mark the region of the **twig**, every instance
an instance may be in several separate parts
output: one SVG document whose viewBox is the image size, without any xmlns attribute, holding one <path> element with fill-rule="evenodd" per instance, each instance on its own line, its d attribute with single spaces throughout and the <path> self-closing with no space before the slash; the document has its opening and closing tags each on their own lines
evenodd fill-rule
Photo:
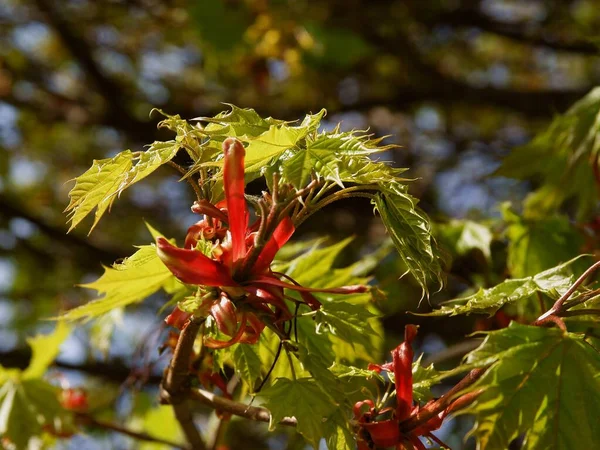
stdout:
<svg viewBox="0 0 600 450">
<path fill-rule="evenodd" d="M 570 317 L 584 315 L 600 315 L 600 309 L 590 308 L 586 309 L 580 309 L 567 311 L 563 311 L 557 314 L 563 317 Z"/>
<path fill-rule="evenodd" d="M 587 269 L 574 283 L 554 304 L 548 311 L 540 316 L 534 323 L 534 325 L 542 321 L 552 315 L 555 315 L 562 312 L 563 306 L 564 304 L 569 298 L 591 274 L 595 272 L 600 266 L 600 261 L 598 261 Z"/>
<path fill-rule="evenodd" d="M 169 366 L 166 370 L 161 385 L 161 402 L 172 405 L 174 410 L 175 415 L 181 426 L 188 441 L 191 445 L 193 449 L 201 450 L 205 450 L 206 446 L 197 428 L 193 421 L 193 417 L 187 402 L 187 397 L 189 394 L 189 388 L 188 379 L 192 353 L 195 340 L 202 323 L 191 319 L 186 325 L 181 332 L 177 344 L 173 353 L 173 357 Z"/>
<path fill-rule="evenodd" d="M 222 397 L 202 389 L 191 389 L 189 393 L 190 398 L 211 407 L 237 416 L 256 421 L 263 422 L 270 422 L 271 414 L 268 409 L 263 407 L 251 406 Z M 293 417 L 286 417 L 279 422 L 279 424 L 289 426 L 296 426 L 298 421 Z"/>
<path fill-rule="evenodd" d="M 83 424 L 88 426 L 102 429 L 112 431 L 123 434 L 138 440 L 159 443 L 180 449 L 187 449 L 187 447 L 179 443 L 165 439 L 152 436 L 146 433 L 134 431 L 116 424 L 99 420 L 85 413 L 76 413 L 76 419 Z"/>
</svg>

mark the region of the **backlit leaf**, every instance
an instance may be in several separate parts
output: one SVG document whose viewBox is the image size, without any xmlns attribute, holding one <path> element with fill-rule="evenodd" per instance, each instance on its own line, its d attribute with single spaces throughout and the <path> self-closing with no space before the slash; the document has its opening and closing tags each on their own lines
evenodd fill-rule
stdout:
<svg viewBox="0 0 600 450">
<path fill-rule="evenodd" d="M 147 151 L 134 153 L 129 150 L 124 151 L 111 158 L 99 160 L 94 160 L 92 167 L 75 179 L 75 185 L 69 194 L 70 202 L 65 211 L 69 213 L 71 225 L 69 231 L 76 227 L 90 212 L 96 208 L 95 218 L 90 231 L 94 228 L 106 210 L 110 208 L 115 199 L 119 195 L 128 187 L 146 177 L 163 164 L 172 159 L 181 146 L 174 141 L 154 142 Z"/>
<path fill-rule="evenodd" d="M 473 314 L 485 314 L 492 315 L 506 304 L 515 304 L 516 308 L 524 313 L 531 309 L 528 305 L 533 300 L 536 306 L 538 302 L 537 295 L 541 294 L 554 300 L 568 290 L 574 282 L 578 263 L 587 257 L 583 256 L 571 260 L 533 276 L 516 279 L 509 279 L 489 289 L 481 289 L 475 294 L 446 302 L 439 308 L 428 314 L 437 316 L 446 315 Z"/>
<path fill-rule="evenodd" d="M 111 268 L 106 267 L 105 272 L 98 280 L 81 286 L 94 290 L 106 295 L 67 312 L 60 317 L 66 320 L 90 319 L 106 313 L 117 307 L 122 307 L 133 303 L 140 302 L 166 285 L 173 277 L 171 273 L 157 256 L 154 245 L 140 246 L 138 251 L 121 263 L 117 263 Z"/>
</svg>

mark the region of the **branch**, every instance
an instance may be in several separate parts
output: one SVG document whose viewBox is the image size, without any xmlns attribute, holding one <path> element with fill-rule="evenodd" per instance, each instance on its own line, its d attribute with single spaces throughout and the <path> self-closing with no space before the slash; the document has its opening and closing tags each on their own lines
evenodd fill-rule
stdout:
<svg viewBox="0 0 600 450">
<path fill-rule="evenodd" d="M 471 371 L 460 381 L 447 392 L 435 401 L 425 406 L 419 411 L 408 419 L 400 424 L 400 426 L 403 432 L 408 432 L 427 422 L 432 418 L 437 415 L 451 405 L 456 398 L 456 394 L 460 392 L 475 383 L 484 374 L 488 367 L 484 368 L 478 368 Z"/>
<path fill-rule="evenodd" d="M 81 423 L 88 426 L 111 431 L 126 435 L 135 439 L 151 442 L 163 444 L 180 449 L 187 449 L 187 447 L 175 442 L 160 438 L 155 437 L 143 432 L 137 432 L 109 422 L 99 420 L 85 413 L 76 413 L 76 420 Z"/>
<path fill-rule="evenodd" d="M 74 364 L 59 360 L 53 362 L 53 366 L 60 369 L 73 370 L 81 372 L 117 383 L 122 383 L 137 375 L 136 370 L 129 367 L 118 360 L 107 362 L 92 362 L 80 364 Z M 24 369 L 29 365 L 31 357 L 31 348 L 22 348 L 0 353 L 0 365 L 9 368 L 15 368 Z M 158 385 L 161 381 L 161 377 L 156 375 L 150 375 L 145 381 L 150 384 Z"/>
<path fill-rule="evenodd" d="M 193 389 L 188 393 L 192 399 L 218 410 L 230 413 L 250 420 L 269 423 L 271 418 L 271 414 L 268 409 L 261 407 L 251 406 L 222 397 L 202 389 Z M 293 417 L 286 417 L 279 422 L 279 424 L 289 426 L 296 426 L 298 421 Z"/>
<path fill-rule="evenodd" d="M 205 450 L 206 446 L 200 434 L 193 421 L 193 416 L 187 402 L 187 398 L 190 392 L 189 385 L 189 380 L 191 357 L 195 340 L 198 333 L 203 323 L 195 320 L 191 318 L 181 332 L 169 366 L 166 370 L 161 385 L 161 390 L 160 394 L 162 403 L 173 405 L 175 415 L 193 449 L 200 450 Z"/>
<path fill-rule="evenodd" d="M 564 312 L 563 309 L 564 304 L 570 297 L 585 281 L 585 280 L 599 268 L 600 268 L 600 261 L 598 261 L 587 269 L 573 284 L 554 304 L 548 311 L 540 316 L 533 324 L 539 324 L 543 322 L 551 316 L 560 315 Z"/>
<path fill-rule="evenodd" d="M 535 33 L 529 33 L 520 25 L 516 24 L 499 22 L 493 19 L 489 16 L 480 12 L 477 8 L 459 8 L 454 10 L 425 19 L 419 21 L 430 27 L 435 26 L 444 26 L 473 27 L 526 44 L 537 46 L 546 47 L 553 50 L 577 53 L 588 55 L 598 55 L 600 52 L 600 48 L 592 42 L 585 40 L 578 40 L 564 41 L 546 36 L 543 31 Z"/>
<path fill-rule="evenodd" d="M 96 260 L 111 263 L 120 258 L 125 257 L 124 253 L 116 249 L 101 247 L 92 243 L 88 239 L 83 239 L 74 234 L 66 234 L 66 228 L 49 223 L 36 214 L 30 212 L 20 204 L 12 200 L 4 194 L 0 194 L 0 216 L 4 216 L 9 218 L 18 217 L 24 218 L 34 224 L 54 242 L 59 242 L 71 248 L 75 248 L 88 254 L 93 254 Z"/>
</svg>

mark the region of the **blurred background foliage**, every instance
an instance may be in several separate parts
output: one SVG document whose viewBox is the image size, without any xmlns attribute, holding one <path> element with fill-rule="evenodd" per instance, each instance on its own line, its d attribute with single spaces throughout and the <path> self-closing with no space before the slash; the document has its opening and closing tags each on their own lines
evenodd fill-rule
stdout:
<svg viewBox="0 0 600 450">
<path fill-rule="evenodd" d="M 110 157 L 124 149 L 140 150 L 154 140 L 172 138 L 167 131 L 157 129 L 158 115 L 149 113 L 153 107 L 187 118 L 211 116 L 227 108 L 223 103 L 255 108 L 259 114 L 292 121 L 327 107 L 326 127 L 342 122 L 342 129 L 366 129 L 402 147 L 383 155 L 400 167 L 410 167 L 411 190 L 436 223 L 437 238 L 452 259 L 447 290 L 433 297 L 432 303 L 453 297 L 470 288 L 491 286 L 510 275 L 524 278 L 595 247 L 596 205 L 593 170 L 586 157 L 598 154 L 593 136 L 573 138 L 579 125 L 594 126 L 599 93 L 570 111 L 576 123 L 556 117 L 598 84 L 600 72 L 596 35 L 600 22 L 600 10 L 594 0 L 534 0 L 526 2 L 503 0 L 196 0 L 4 0 L 0 5 L 0 364 L 25 366 L 29 357 L 23 338 L 35 329 L 50 326 L 40 320 L 89 300 L 92 295 L 74 285 L 96 279 L 104 266 L 132 253 L 133 245 L 151 241 L 144 219 L 169 236 L 181 236 L 195 220 L 189 209 L 193 196 L 168 166 L 130 189 L 88 238 L 84 227 L 67 234 L 64 213 L 71 180 L 89 168 L 93 159 Z M 160 371 L 148 365 L 161 341 L 159 308 L 164 299 L 158 296 L 137 309 L 102 320 L 75 335 L 58 363 L 74 377 L 92 373 L 119 383 L 156 382 Z M 396 280 L 404 269 L 390 256 L 375 273 L 394 301 L 381 304 L 389 347 L 396 346 L 406 322 L 423 322 L 419 342 L 428 355 L 444 349 L 478 327 L 496 326 L 468 318 L 420 320 L 404 314 L 418 305 L 421 291 L 410 279 Z M 310 238 L 326 232 L 334 241 L 352 234 L 357 237 L 343 254 L 347 263 L 382 243 L 386 236 L 369 203 L 355 199 L 339 203 L 308 221 L 301 237 Z M 232 439 L 264 445 L 264 427 L 245 424 Z M 578 149 L 579 160 L 561 154 L 567 146 Z M 420 302 L 422 312 L 430 308 L 428 302 Z M 530 144 L 534 134 L 549 129 Z"/>
</svg>

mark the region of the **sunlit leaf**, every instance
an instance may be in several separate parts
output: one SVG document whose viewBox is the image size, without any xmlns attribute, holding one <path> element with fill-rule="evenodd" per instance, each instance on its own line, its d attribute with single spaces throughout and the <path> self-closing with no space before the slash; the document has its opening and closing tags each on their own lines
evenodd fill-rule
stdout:
<svg viewBox="0 0 600 450">
<path fill-rule="evenodd" d="M 58 354 L 61 345 L 70 333 L 72 328 L 65 323 L 59 320 L 55 329 L 52 333 L 44 335 L 38 335 L 27 340 L 28 343 L 32 350 L 32 355 L 29 366 L 25 370 L 22 375 L 23 379 L 31 379 L 41 377 L 52 363 Z"/>
<path fill-rule="evenodd" d="M 481 289 L 475 294 L 446 302 L 439 308 L 428 314 L 437 316 L 446 315 L 473 314 L 485 314 L 492 315 L 505 305 L 515 303 L 518 309 L 527 312 L 529 302 L 533 300 L 538 303 L 537 295 L 540 294 L 555 300 L 570 288 L 574 281 L 578 264 L 586 256 L 581 256 L 530 277 L 515 279 L 509 279 L 489 289 Z"/>
<path fill-rule="evenodd" d="M 115 199 L 127 188 L 150 174 L 163 164 L 172 159 L 180 148 L 179 144 L 173 141 L 166 142 L 156 142 L 143 152 L 133 153 L 129 150 L 124 151 L 111 158 L 99 160 L 94 160 L 92 167 L 75 179 L 75 185 L 69 194 L 71 200 L 65 211 L 69 213 L 69 219 L 71 223 L 69 231 L 76 227 L 91 211 L 97 207 L 93 224 L 90 231 L 94 228 L 106 210 L 110 208 Z"/>
<path fill-rule="evenodd" d="M 106 267 L 105 272 L 98 280 L 82 286 L 90 289 L 94 289 L 105 296 L 66 312 L 60 317 L 66 320 L 74 320 L 97 317 L 110 311 L 115 308 L 132 304 L 143 300 L 166 285 L 172 277 L 171 273 L 157 256 L 154 245 L 140 246 L 138 251 L 121 263 L 116 264 L 111 268 Z"/>
<path fill-rule="evenodd" d="M 529 450 L 555 448 L 595 448 L 600 440 L 600 429 L 597 425 L 597 418 L 600 411 L 600 354 L 580 336 L 564 332 L 559 329 L 520 325 L 514 322 L 507 328 L 490 333 L 480 347 L 468 355 L 467 364 L 480 367 L 491 366 L 477 383 L 469 390 L 482 389 L 482 393 L 472 405 L 463 412 L 475 415 L 476 422 L 473 432 L 481 450 L 507 448 L 512 440 L 524 434 L 523 448 Z"/>
</svg>

